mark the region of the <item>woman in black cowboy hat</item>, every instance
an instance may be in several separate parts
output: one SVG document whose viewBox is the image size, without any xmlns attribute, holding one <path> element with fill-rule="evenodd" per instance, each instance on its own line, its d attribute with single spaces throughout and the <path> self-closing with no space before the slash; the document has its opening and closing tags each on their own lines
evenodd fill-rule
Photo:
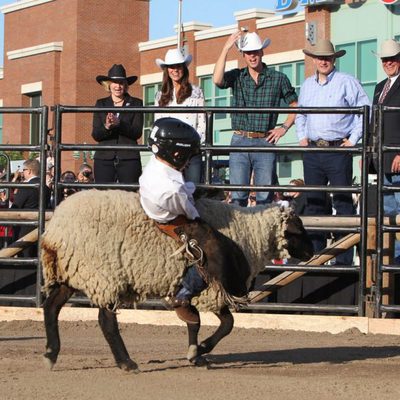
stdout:
<svg viewBox="0 0 400 400">
<path fill-rule="evenodd" d="M 104 112 L 100 113 L 94 113 L 92 137 L 101 145 L 136 145 L 138 139 L 142 136 L 143 118 L 143 114 L 135 112 L 129 113 L 118 113 L 118 107 L 142 107 L 142 100 L 129 95 L 127 88 L 137 80 L 136 76 L 126 76 L 125 68 L 121 65 L 114 64 L 109 71 L 107 76 L 101 75 L 96 77 L 97 82 L 103 86 L 110 95 L 110 96 L 97 100 L 96 107 L 116 107 L 115 112 L 111 113 Z M 137 183 L 142 171 L 139 151 L 133 150 L 120 150 L 116 151 L 104 150 L 99 150 L 95 152 L 94 161 L 94 178 L 96 183 L 110 183 L 114 182 L 125 183 Z"/>
</svg>

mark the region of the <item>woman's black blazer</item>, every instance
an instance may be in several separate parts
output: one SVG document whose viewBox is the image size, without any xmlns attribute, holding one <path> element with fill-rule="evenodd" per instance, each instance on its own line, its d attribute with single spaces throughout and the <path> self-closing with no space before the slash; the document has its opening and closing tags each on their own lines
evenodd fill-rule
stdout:
<svg viewBox="0 0 400 400">
<path fill-rule="evenodd" d="M 135 112 L 129 113 L 124 112 L 119 115 L 120 125 L 109 130 L 105 129 L 106 112 L 99 113 L 94 113 L 93 120 L 93 126 L 92 137 L 98 142 L 100 146 L 105 145 L 119 145 L 123 144 L 130 145 L 136 145 L 138 139 L 142 136 L 143 120 L 143 114 Z M 140 159 L 139 151 L 133 150 L 106 151 L 98 150 L 95 153 L 94 159 L 110 160 L 117 157 L 120 159 Z M 123 107 L 141 107 L 143 104 L 141 100 L 126 93 Z M 96 101 L 96 107 L 115 107 L 111 96 Z M 118 108 L 116 106 L 116 113 Z"/>
</svg>

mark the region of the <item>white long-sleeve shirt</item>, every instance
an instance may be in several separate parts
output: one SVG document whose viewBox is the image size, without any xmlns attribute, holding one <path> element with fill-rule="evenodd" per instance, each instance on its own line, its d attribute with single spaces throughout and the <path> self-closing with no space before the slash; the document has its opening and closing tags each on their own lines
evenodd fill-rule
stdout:
<svg viewBox="0 0 400 400">
<path fill-rule="evenodd" d="M 158 119 L 166 117 L 171 117 L 176 118 L 188 124 L 194 128 L 198 132 L 202 144 L 205 140 L 206 122 L 204 113 L 159 113 L 155 113 L 154 117 L 155 121 Z M 174 89 L 172 101 L 166 106 L 171 107 L 183 106 L 190 107 L 204 107 L 204 95 L 202 89 L 197 86 L 192 85 L 192 92 L 191 96 L 184 100 L 183 103 L 179 104 L 176 101 L 176 95 Z M 161 95 L 161 91 L 157 91 L 155 98 L 155 105 L 158 106 Z"/>
<path fill-rule="evenodd" d="M 143 173 L 139 179 L 140 189 L 139 189 L 141 205 L 148 216 L 158 222 L 163 223 L 169 222 L 178 216 L 183 215 L 192 220 L 200 216 L 194 205 L 193 194 L 195 190 L 195 185 L 191 182 L 185 182 L 182 173 L 167 165 L 159 160 L 153 155 L 144 169 Z"/>
</svg>

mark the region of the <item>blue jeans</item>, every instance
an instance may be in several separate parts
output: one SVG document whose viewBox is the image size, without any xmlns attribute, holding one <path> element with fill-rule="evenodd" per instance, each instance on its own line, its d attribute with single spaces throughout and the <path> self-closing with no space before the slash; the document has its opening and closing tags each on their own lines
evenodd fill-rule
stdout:
<svg viewBox="0 0 400 400">
<path fill-rule="evenodd" d="M 313 185 L 326 186 L 328 183 L 333 186 L 351 186 L 352 182 L 352 155 L 349 153 L 303 153 L 304 179 L 306 185 Z M 332 210 L 327 192 L 307 192 L 307 204 L 304 215 L 328 215 L 332 214 Z M 353 205 L 352 196 L 350 192 L 347 193 L 335 193 L 333 196 L 333 205 L 336 210 L 337 215 L 353 215 L 355 211 Z M 351 265 L 353 260 L 353 248 L 335 257 L 338 265 Z M 314 251 L 319 251 L 326 246 L 326 239 L 325 235 L 319 234 L 313 234 Z M 344 236 L 339 234 L 335 236 L 338 239 Z"/>
<path fill-rule="evenodd" d="M 276 171 L 276 158 L 275 153 L 268 153 L 252 152 L 250 153 L 230 153 L 229 165 L 230 183 L 236 185 L 249 185 L 252 172 L 253 172 L 254 185 L 271 185 L 275 183 Z M 248 138 L 234 134 L 231 141 L 231 146 L 264 147 L 273 147 L 271 143 L 267 142 L 265 138 Z M 246 208 L 248 201 L 249 191 L 232 191 L 232 202 Z M 272 203 L 274 191 L 256 192 L 256 204 L 262 204 Z"/>
<path fill-rule="evenodd" d="M 188 268 L 184 276 L 181 284 L 182 286 L 176 294 L 176 298 L 182 300 L 191 300 L 195 296 L 199 295 L 207 286 L 207 285 L 198 271 L 197 267 L 193 265 Z"/>
<path fill-rule="evenodd" d="M 400 214 L 400 192 L 394 192 L 390 193 L 384 193 L 384 214 L 388 216 L 395 216 Z M 384 174 L 384 185 L 391 186 L 400 186 L 400 174 Z M 400 241 L 395 239 L 395 258 L 400 257 Z"/>
</svg>

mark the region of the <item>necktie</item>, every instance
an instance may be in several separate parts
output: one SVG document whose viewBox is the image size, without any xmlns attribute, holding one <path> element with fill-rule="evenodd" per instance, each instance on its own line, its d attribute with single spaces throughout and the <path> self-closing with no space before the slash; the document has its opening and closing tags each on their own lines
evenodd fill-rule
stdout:
<svg viewBox="0 0 400 400">
<path fill-rule="evenodd" d="M 385 84 L 380 97 L 379 100 L 379 104 L 382 104 L 386 96 L 390 89 L 390 78 L 388 78 Z"/>
</svg>

